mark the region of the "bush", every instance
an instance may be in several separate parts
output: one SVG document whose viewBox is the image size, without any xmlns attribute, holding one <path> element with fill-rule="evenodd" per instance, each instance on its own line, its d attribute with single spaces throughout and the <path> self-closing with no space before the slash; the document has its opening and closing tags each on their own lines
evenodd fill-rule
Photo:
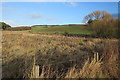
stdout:
<svg viewBox="0 0 120 80">
<path fill-rule="evenodd" d="M 55 34 L 59 34 L 59 32 L 57 31 L 55 32 L 53 33 Z"/>
<path fill-rule="evenodd" d="M 3 22 L 0 22 L 0 27 L 4 30 L 9 27 L 11 27 L 11 26 Z"/>
<path fill-rule="evenodd" d="M 69 33 L 66 31 L 64 33 L 65 36 L 68 36 Z"/>
<path fill-rule="evenodd" d="M 49 44 L 52 42 L 50 41 L 46 42 Z"/>
<path fill-rule="evenodd" d="M 89 21 L 88 19 L 88 24 L 90 24 L 94 21 L 91 19 Z"/>
<path fill-rule="evenodd" d="M 117 38 L 118 36 L 118 20 L 116 19 L 106 20 L 108 19 L 103 19 L 94 21 L 93 22 L 92 24 L 89 24 L 90 31 L 91 29 L 93 33 L 92 35 L 98 37 L 109 38 L 113 38 L 113 37 Z"/>
</svg>

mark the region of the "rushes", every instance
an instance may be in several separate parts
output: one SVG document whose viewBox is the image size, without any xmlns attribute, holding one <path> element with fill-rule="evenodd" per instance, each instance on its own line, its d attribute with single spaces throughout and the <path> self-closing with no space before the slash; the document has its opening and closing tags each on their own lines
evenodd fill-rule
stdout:
<svg viewBox="0 0 120 80">
<path fill-rule="evenodd" d="M 113 77 L 118 78 L 119 73 L 118 66 L 119 68 L 118 63 L 118 54 L 119 56 L 118 48 L 118 44 L 116 43 L 112 43 L 109 41 L 108 40 L 104 50 L 103 55 L 104 56 L 101 56 L 100 60 L 96 62 L 96 56 L 95 54 L 94 59 L 92 59 L 91 63 L 89 58 L 88 58 L 85 63 L 84 66 L 79 70 L 81 71 L 77 70 L 79 72 L 76 72 L 76 70 L 74 67 L 70 69 L 69 73 L 67 73 L 66 77 L 69 78 L 67 77 L 72 78 L 76 77 L 79 78 L 111 78 Z M 74 75 L 71 75 L 72 74 Z"/>
<path fill-rule="evenodd" d="M 106 39 L 90 38 L 92 39 L 77 37 L 71 37 L 60 35 L 53 35 L 37 34 L 14 32 L 3 32 L 2 52 L 3 61 L 2 66 L 3 64 L 3 77 L 12 78 L 34 78 L 33 74 L 34 72 L 33 71 L 34 65 L 39 65 L 40 69 L 40 78 L 88 78 L 113 78 L 113 77 L 117 78 L 118 76 L 118 53 L 119 55 L 117 41 L 119 40 L 115 39 Z M 93 53 L 97 53 L 98 52 L 99 54 L 99 60 L 94 59 L 93 57 L 94 57 Z M 36 59 L 34 63 L 34 55 L 36 55 L 35 59 Z M 82 45 L 79 43 L 83 43 Z M 50 45 L 49 43 L 50 40 Z"/>
</svg>

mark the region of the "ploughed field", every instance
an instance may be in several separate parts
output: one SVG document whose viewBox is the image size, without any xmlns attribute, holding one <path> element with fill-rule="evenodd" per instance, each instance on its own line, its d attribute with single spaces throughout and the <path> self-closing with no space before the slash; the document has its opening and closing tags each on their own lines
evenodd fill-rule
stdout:
<svg viewBox="0 0 120 80">
<path fill-rule="evenodd" d="M 40 67 L 40 78 L 51 78 L 55 77 L 60 78 L 76 78 L 80 77 L 84 78 L 107 77 L 118 77 L 118 75 L 116 71 L 116 65 L 115 61 L 117 60 L 118 51 L 117 50 L 118 46 L 117 45 L 118 40 L 116 39 L 103 39 L 95 38 L 75 37 L 71 37 L 65 36 L 61 34 L 35 34 L 22 32 L 16 31 L 3 31 L 2 34 L 2 69 L 3 67 L 2 74 L 3 78 L 32 78 L 33 70 L 33 64 L 41 66 Z M 103 56 L 103 58 L 102 62 L 98 62 L 92 63 L 93 59 L 94 53 L 99 53 L 101 59 L 104 52 L 106 56 Z M 112 58 L 107 55 L 111 55 L 113 56 Z M 114 64 L 111 65 L 111 64 L 114 60 Z M 112 65 L 114 69 L 111 69 Z M 110 70 L 109 69 L 110 66 Z"/>
</svg>

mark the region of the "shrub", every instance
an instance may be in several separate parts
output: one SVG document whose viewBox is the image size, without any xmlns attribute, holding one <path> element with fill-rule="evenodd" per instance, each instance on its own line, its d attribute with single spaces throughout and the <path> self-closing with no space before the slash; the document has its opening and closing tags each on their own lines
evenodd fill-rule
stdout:
<svg viewBox="0 0 120 80">
<path fill-rule="evenodd" d="M 3 22 L 0 22 L 0 27 L 4 30 L 9 27 L 11 27 L 11 26 Z"/>
<path fill-rule="evenodd" d="M 50 41 L 46 42 L 49 44 L 52 42 Z"/>
<path fill-rule="evenodd" d="M 57 31 L 53 34 L 59 34 L 59 32 Z"/>
<path fill-rule="evenodd" d="M 66 31 L 64 33 L 65 36 L 68 36 L 69 33 Z"/>
<path fill-rule="evenodd" d="M 118 20 L 116 19 L 106 20 L 108 19 L 103 19 L 94 21 L 93 22 L 92 24 L 89 24 L 89 28 L 92 30 L 93 34 L 91 35 L 98 37 L 109 38 L 113 38 L 113 37 L 117 38 L 118 36 Z"/>
<path fill-rule="evenodd" d="M 88 24 L 90 24 L 94 21 L 91 19 L 89 21 L 88 19 Z"/>
</svg>

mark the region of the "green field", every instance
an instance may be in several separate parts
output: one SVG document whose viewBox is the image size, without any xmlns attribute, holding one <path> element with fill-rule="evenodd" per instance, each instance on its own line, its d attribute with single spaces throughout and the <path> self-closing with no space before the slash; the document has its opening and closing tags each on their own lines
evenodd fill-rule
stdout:
<svg viewBox="0 0 120 80">
<path fill-rule="evenodd" d="M 74 34 L 81 34 L 90 35 L 91 33 L 87 28 L 87 26 L 56 26 L 54 27 L 43 28 L 33 27 L 31 31 L 31 32 L 36 33 L 60 33 L 65 34 L 63 33 Z"/>
</svg>

